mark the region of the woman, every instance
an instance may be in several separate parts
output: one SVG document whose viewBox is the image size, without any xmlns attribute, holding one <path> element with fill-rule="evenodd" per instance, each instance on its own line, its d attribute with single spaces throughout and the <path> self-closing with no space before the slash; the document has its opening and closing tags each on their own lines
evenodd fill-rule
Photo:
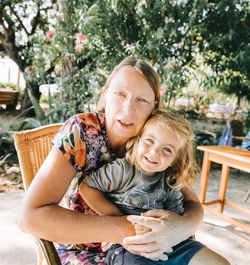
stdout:
<svg viewBox="0 0 250 265">
<path fill-rule="evenodd" d="M 202 220 L 203 210 L 194 192 L 187 188 L 182 189 L 185 203 L 184 207 L 185 211 L 183 217 L 165 210 L 148 211 L 143 217 L 138 216 L 122 217 L 116 217 L 89 215 L 81 213 L 91 213 L 79 194 L 78 185 L 81 181 L 76 173 L 83 171 L 83 175 L 118 156 L 122 156 L 125 150 L 125 145 L 127 141 L 138 133 L 153 110 L 159 107 L 160 102 L 159 83 L 158 76 L 150 66 L 144 62 L 132 57 L 128 57 L 117 66 L 107 80 L 100 102 L 99 109 L 105 113 L 89 114 L 80 114 L 69 119 L 59 132 L 54 140 L 54 146 L 36 176 L 25 195 L 20 223 L 20 227 L 26 232 L 33 234 L 37 237 L 64 244 L 75 244 L 77 245 L 60 246 L 59 253 L 63 264 L 71 264 L 75 261 L 80 261 L 84 264 L 99 264 L 103 262 L 103 254 L 97 254 L 100 244 L 83 244 L 81 243 L 108 241 L 124 245 L 129 251 L 152 258 L 157 257 L 175 245 L 194 234 Z M 224 262 L 218 263 L 222 258 L 205 247 L 194 256 L 198 263 L 209 255 L 210 260 L 214 257 L 215 264 L 229 264 Z M 147 226 L 153 231 L 140 236 L 135 236 L 136 224 L 134 229 L 130 222 Z M 64 196 L 65 208 L 58 205 Z"/>
</svg>

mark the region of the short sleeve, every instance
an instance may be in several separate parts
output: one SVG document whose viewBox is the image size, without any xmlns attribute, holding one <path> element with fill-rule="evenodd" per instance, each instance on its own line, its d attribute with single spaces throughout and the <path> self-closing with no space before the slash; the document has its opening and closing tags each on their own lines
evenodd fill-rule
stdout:
<svg viewBox="0 0 250 265">
<path fill-rule="evenodd" d="M 102 192 L 110 192 L 118 190 L 123 178 L 125 169 L 123 163 L 121 159 L 117 159 L 117 160 L 111 162 L 92 172 L 85 177 L 83 181 L 89 186 L 93 188 L 95 188 Z"/>
<path fill-rule="evenodd" d="M 180 189 L 176 190 L 177 189 L 169 189 L 168 196 L 168 198 L 166 202 L 165 209 L 172 211 L 181 215 L 184 213 L 183 200 L 184 198 L 182 193 Z"/>
<path fill-rule="evenodd" d="M 86 159 L 87 151 L 86 145 L 90 143 L 90 138 L 97 139 L 100 132 L 100 125 L 96 114 L 85 113 L 83 114 L 79 114 L 68 119 L 63 125 L 55 137 L 52 141 L 52 144 L 58 148 L 62 153 L 67 160 L 69 160 L 76 170 L 77 171 L 83 171 L 86 163 Z M 95 137 L 92 136 L 95 135 Z"/>
</svg>

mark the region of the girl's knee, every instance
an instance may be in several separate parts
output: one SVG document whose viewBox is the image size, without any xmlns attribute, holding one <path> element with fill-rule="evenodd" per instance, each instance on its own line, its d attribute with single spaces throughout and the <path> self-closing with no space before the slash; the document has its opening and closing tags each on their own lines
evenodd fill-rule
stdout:
<svg viewBox="0 0 250 265">
<path fill-rule="evenodd" d="M 203 248 L 195 254 L 189 263 L 189 265 L 210 265 L 214 264 L 219 265 L 230 265 L 229 261 L 225 258 L 217 253 L 208 248 L 205 247 Z"/>
</svg>

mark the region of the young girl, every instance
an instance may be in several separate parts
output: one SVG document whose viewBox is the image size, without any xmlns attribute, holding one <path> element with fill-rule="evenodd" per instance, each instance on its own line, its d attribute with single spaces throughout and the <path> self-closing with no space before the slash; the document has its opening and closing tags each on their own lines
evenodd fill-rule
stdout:
<svg viewBox="0 0 250 265">
<path fill-rule="evenodd" d="M 184 211 L 183 204 L 183 196 L 180 189 L 185 186 L 189 186 L 193 180 L 197 167 L 194 159 L 193 150 L 193 133 L 191 127 L 184 118 L 169 111 L 157 111 L 146 123 L 139 134 L 128 142 L 126 146 L 127 151 L 126 158 L 121 158 L 114 161 L 87 175 L 80 186 L 80 193 L 89 206 L 100 215 L 116 215 L 116 216 L 133 214 L 138 215 L 152 209 L 165 209 L 176 213 L 182 215 Z M 132 254 L 124 249 L 121 245 L 114 245 L 108 250 L 107 261 L 108 264 L 159 264 L 156 261 Z M 185 247 L 188 249 L 182 254 L 186 256 L 185 260 L 187 265 L 191 259 L 204 245 L 191 239 L 187 239 L 169 251 L 167 255 L 168 260 L 160 264 L 171 264 L 171 260 L 177 262 L 172 264 L 178 264 L 177 252 L 180 247 Z"/>
</svg>

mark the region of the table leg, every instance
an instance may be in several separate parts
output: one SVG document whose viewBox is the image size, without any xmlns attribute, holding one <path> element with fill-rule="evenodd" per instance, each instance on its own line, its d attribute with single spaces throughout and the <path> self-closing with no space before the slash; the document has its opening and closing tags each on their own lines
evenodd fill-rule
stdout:
<svg viewBox="0 0 250 265">
<path fill-rule="evenodd" d="M 206 196 L 207 186 L 209 173 L 210 169 L 210 165 L 211 163 L 209 159 L 207 158 L 209 157 L 208 152 L 205 152 L 204 154 L 202 167 L 200 183 L 200 187 L 199 198 L 202 204 L 205 202 Z"/>
<path fill-rule="evenodd" d="M 222 213 L 224 209 L 224 204 L 226 193 L 228 181 L 228 179 L 230 167 L 224 164 L 222 166 L 222 170 L 220 182 L 219 191 L 219 201 L 220 201 L 217 208 L 217 212 L 218 212 Z"/>
</svg>

